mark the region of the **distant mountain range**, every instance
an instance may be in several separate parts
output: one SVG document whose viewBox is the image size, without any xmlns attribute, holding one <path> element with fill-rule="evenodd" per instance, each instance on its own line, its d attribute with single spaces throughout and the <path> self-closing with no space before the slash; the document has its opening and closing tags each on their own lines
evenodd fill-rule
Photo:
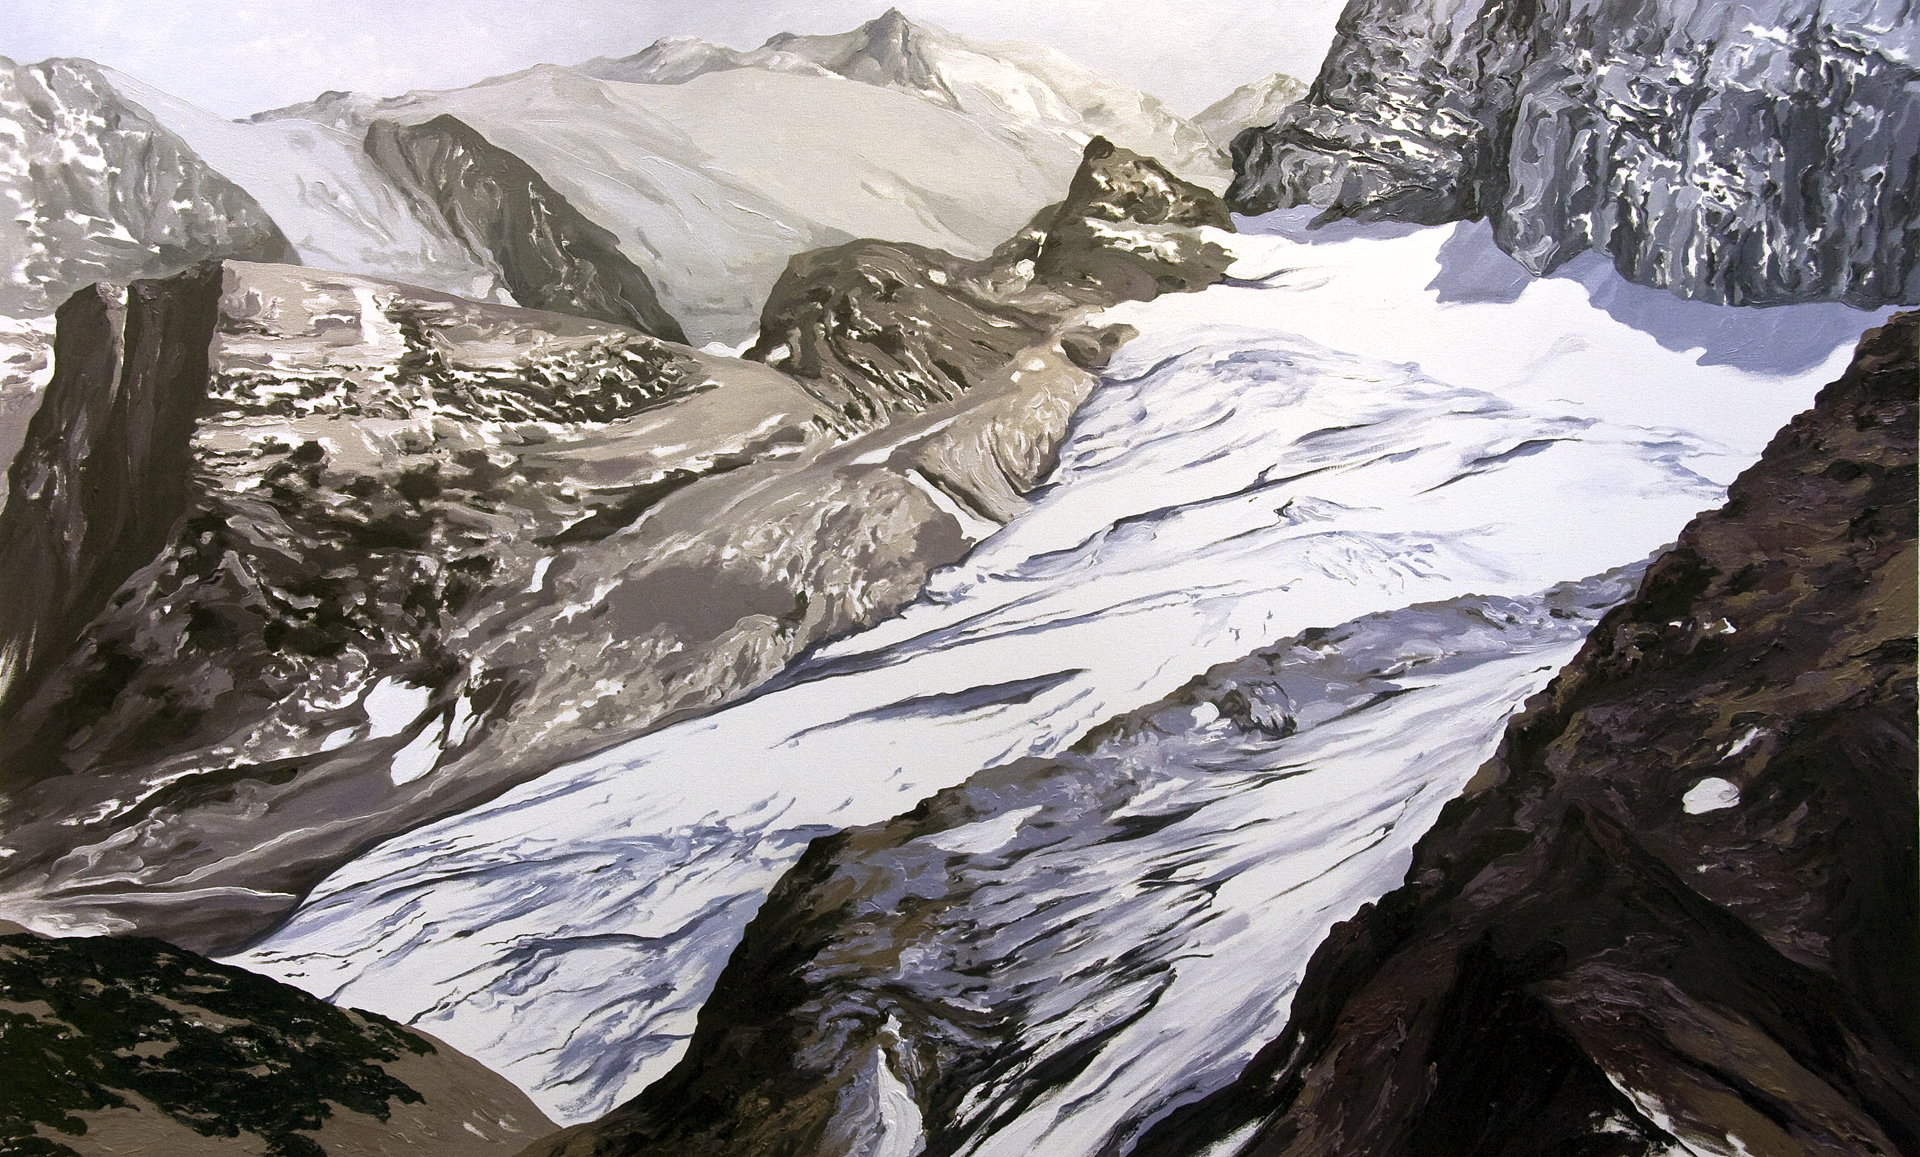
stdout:
<svg viewBox="0 0 1920 1157">
<path fill-rule="evenodd" d="M 763 301 L 791 255 L 864 236 L 931 246 L 973 259 L 987 252 L 1060 194 L 1088 140 L 1097 135 L 1165 161 L 1173 170 L 1221 190 L 1229 176 L 1224 160 L 1207 136 L 1153 99 L 1104 79 L 1055 53 L 1017 45 L 980 46 L 891 12 L 844 35 L 776 37 L 759 51 L 741 52 L 698 41 L 666 41 L 630 58 L 592 61 L 576 69 L 543 66 L 460 90 L 387 98 L 340 92 L 254 118 L 264 124 L 302 120 L 358 134 L 378 119 L 414 124 L 449 114 L 528 162 L 592 220 L 618 224 L 619 245 L 659 286 L 664 304 L 698 342 L 737 343 L 752 335 Z"/>
<path fill-rule="evenodd" d="M 41 223 L 20 244 L 60 256 L 26 259 L 25 283 L 0 308 L 16 314 L 42 312 L 89 280 L 143 277 L 206 255 L 287 261 L 401 281 L 467 297 L 557 309 L 578 290 L 539 288 L 556 271 L 525 268 L 531 251 L 507 252 L 496 238 L 525 232 L 529 199 L 607 233 L 595 246 L 602 277 L 636 285 L 633 272 L 607 273 L 608 258 L 621 258 L 656 289 L 665 313 L 697 343 L 751 339 L 763 301 L 791 255 L 869 235 L 979 258 L 1061 194 L 1088 140 L 1104 135 L 1218 191 L 1230 177 L 1224 156 L 1207 134 L 1150 97 L 1107 80 L 1052 51 L 1015 44 L 979 45 L 892 12 L 839 36 L 779 36 L 752 53 L 697 41 L 663 41 L 634 56 L 568 68 L 546 65 L 458 90 L 386 98 L 341 92 L 232 123 L 124 75 L 77 61 L 16 68 L 14 84 L 39 84 L 90 115 L 66 118 L 62 132 L 165 142 L 153 153 L 116 155 L 109 169 L 119 180 L 181 184 L 191 214 L 176 224 L 78 185 L 101 203 L 67 225 L 65 179 L 22 158 L 0 171 Z M 377 122 L 460 136 L 461 148 L 526 166 L 538 189 L 512 196 L 460 188 L 451 170 L 428 176 L 398 159 L 391 127 L 367 141 Z M 88 258 L 65 233 L 95 220 L 101 252 Z M 649 332 L 677 337 L 643 306 L 635 318 Z M 153 257 L 130 262 L 116 228 Z"/>
</svg>

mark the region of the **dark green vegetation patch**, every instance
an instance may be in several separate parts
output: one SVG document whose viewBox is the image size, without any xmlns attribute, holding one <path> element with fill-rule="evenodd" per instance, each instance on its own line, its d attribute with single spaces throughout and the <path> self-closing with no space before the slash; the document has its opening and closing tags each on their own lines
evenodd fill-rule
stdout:
<svg viewBox="0 0 1920 1157">
<path fill-rule="evenodd" d="M 435 1051 L 426 1041 L 371 1013 L 338 1009 L 284 984 L 218 963 L 152 938 L 45 939 L 17 934 L 0 940 L 0 1150 L 37 1157 L 75 1154 L 68 1146 L 37 1134 L 36 1123 L 73 1136 L 87 1131 L 77 1113 L 129 1104 L 123 1093 L 136 1093 L 202 1135 L 236 1137 L 244 1131 L 263 1138 L 272 1157 L 323 1157 L 324 1149 L 297 1130 L 318 1130 L 337 1105 L 386 1121 L 391 1101 L 421 1102 L 420 1094 L 373 1063 Z"/>
</svg>

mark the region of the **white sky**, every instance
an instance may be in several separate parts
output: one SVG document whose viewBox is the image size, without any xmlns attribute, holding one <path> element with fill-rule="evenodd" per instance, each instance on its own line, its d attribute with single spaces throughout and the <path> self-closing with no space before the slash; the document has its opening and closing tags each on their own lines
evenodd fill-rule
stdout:
<svg viewBox="0 0 1920 1157">
<path fill-rule="evenodd" d="M 376 0 L 7 0 L 0 28 L 0 53 L 23 63 L 55 56 L 81 56 L 109 65 L 226 116 L 238 116 L 311 98 L 327 88 L 392 95 L 414 88 L 457 87 L 537 63 L 573 64 L 593 57 L 630 55 L 664 35 L 694 35 L 739 47 L 756 47 L 775 32 L 843 32 L 885 11 L 886 0 Z M 896 0 L 906 14 L 977 40 L 1025 40 L 1049 45 L 1114 78 L 1158 96 L 1191 115 L 1236 87 L 1280 70 L 1310 81 L 1329 43 L 1342 0 Z"/>
</svg>

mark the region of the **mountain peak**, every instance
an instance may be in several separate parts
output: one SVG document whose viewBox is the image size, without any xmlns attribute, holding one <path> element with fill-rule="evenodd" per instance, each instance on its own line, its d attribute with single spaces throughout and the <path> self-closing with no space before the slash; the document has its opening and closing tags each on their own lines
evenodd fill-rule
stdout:
<svg viewBox="0 0 1920 1157">
<path fill-rule="evenodd" d="M 915 26 L 903 12 L 896 7 L 890 7 L 880 16 L 866 23 L 862 28 L 872 36 L 883 36 L 888 37 L 903 36 L 915 30 Z"/>
</svg>

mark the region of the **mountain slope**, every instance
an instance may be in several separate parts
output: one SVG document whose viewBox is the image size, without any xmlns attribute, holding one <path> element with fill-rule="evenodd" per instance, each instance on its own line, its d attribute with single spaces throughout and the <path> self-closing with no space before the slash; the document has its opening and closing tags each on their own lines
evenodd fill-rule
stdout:
<svg viewBox="0 0 1920 1157">
<path fill-rule="evenodd" d="M 1628 603 L 1604 619 L 1578 657 L 1509 729 L 1499 751 L 1418 847 L 1404 886 L 1338 929 L 1314 958 L 1288 1023 L 1231 1087 L 1167 1122 L 1138 1152 L 1149 1154 L 1669 1153 L 1673 1151 L 1892 1154 L 1920 1145 L 1920 1010 L 1910 981 L 1920 963 L 1915 826 L 1915 391 L 1920 315 L 1904 314 L 1863 338 L 1856 360 L 1732 487 L 1726 506 L 1694 520 Z"/>
<path fill-rule="evenodd" d="M 652 278 L 664 305 L 698 344 L 717 339 L 734 346 L 753 336 L 762 305 L 790 256 L 867 237 L 947 251 L 967 260 L 980 259 L 1060 196 L 1090 139 L 1101 135 L 1142 154 L 1165 157 L 1174 172 L 1223 188 L 1227 170 L 1205 137 L 1144 96 L 1100 79 L 1056 55 L 1014 46 L 976 46 L 925 26 L 887 19 L 839 37 L 793 38 L 787 48 L 746 54 L 704 45 L 664 45 L 630 60 L 571 69 L 543 66 L 460 90 L 380 99 L 345 92 L 263 115 L 265 122 L 303 119 L 359 135 L 376 118 L 414 126 L 448 114 L 526 162 L 586 217 L 615 232 L 621 251 Z M 869 80 L 856 82 L 801 54 L 810 53 Z M 642 76 L 674 83 L 635 83 Z"/>
<path fill-rule="evenodd" d="M 370 1013 L 333 1008 L 294 988 L 150 939 L 52 938 L 0 934 L 0 1058 L 10 1078 L 0 1095 L 0 1142 L 11 1153 L 51 1157 L 100 1157 L 128 1153 L 267 1155 L 271 1157 L 355 1157 L 511 1153 L 553 1126 L 514 1086 L 438 1041 Z"/>
<path fill-rule="evenodd" d="M 882 326 L 838 312 L 789 319 L 793 343 L 813 326 L 847 355 L 835 371 L 795 380 L 762 365 L 705 355 L 598 322 L 457 300 L 367 279 L 229 262 L 132 288 L 122 316 L 93 291 L 64 310 L 60 361 L 0 519 L 0 569 L 48 579 L 10 609 L 0 642 L 21 656 L 0 703 L 0 786 L 6 790 L 5 903 L 23 917 L 161 932 L 191 947 L 233 947 L 271 924 L 315 882 L 371 842 L 480 803 L 563 762 L 746 695 L 814 643 L 881 620 L 915 597 L 928 576 L 1023 506 L 1093 380 L 1082 364 L 1114 335 L 1080 333 L 1074 319 L 1099 303 L 1155 292 L 1155 255 L 1125 250 L 1125 222 L 1164 232 L 1193 285 L 1218 278 L 1225 252 L 1181 220 L 1227 221 L 1219 199 L 1099 140 L 1086 161 L 1108 199 L 1068 206 L 1049 219 L 1061 238 L 1075 238 L 1076 213 L 1116 215 L 1117 258 L 1072 248 L 1112 284 L 1035 271 L 1011 257 L 974 265 L 932 254 L 922 303 L 941 302 L 948 332 L 908 318 Z M 931 349 L 959 329 L 993 335 L 960 376 L 912 390 L 861 351 Z M 792 298 L 811 301 L 839 259 L 800 270 Z M 65 544 L 94 538 L 77 579 Z M 1125 181 L 1154 194 L 1116 205 Z"/>
<path fill-rule="evenodd" d="M 1229 149 L 1234 139 L 1244 130 L 1274 125 L 1288 109 L 1305 95 L 1309 85 L 1286 74 L 1276 73 L 1263 79 L 1238 88 L 1194 117 L 1193 122 L 1224 150 Z"/>
<path fill-rule="evenodd" d="M 102 69 L 113 85 L 191 147 L 205 162 L 245 189 L 284 231 L 303 265 L 379 277 L 476 300 L 515 304 L 503 287 L 500 269 L 476 253 L 433 212 L 423 212 L 365 155 L 364 134 L 304 121 L 236 122 L 206 111 L 115 70 Z"/>
<path fill-rule="evenodd" d="M 1207 137 L 1152 97 L 1114 83 L 1053 50 L 1020 42 L 975 43 L 892 10 L 846 33 L 829 35 L 776 34 L 759 50 L 743 52 L 694 40 L 664 40 L 629 58 L 590 61 L 579 70 L 600 78 L 651 84 L 675 84 L 713 72 L 749 68 L 801 74 L 831 74 L 868 85 L 907 93 L 979 119 L 1030 154 L 1064 139 L 1076 148 L 1094 135 L 1109 137 L 1122 147 L 1154 156 L 1176 173 L 1216 188 L 1222 165 Z"/>
<path fill-rule="evenodd" d="M 0 194 L 13 204 L 0 235 L 0 267 L 10 272 L 0 287 L 0 312 L 21 316 L 44 315 L 87 283 L 167 274 L 212 255 L 267 261 L 297 260 L 286 238 L 256 200 L 210 166 L 181 139 L 120 93 L 98 67 L 82 60 L 54 60 L 22 66 L 0 56 Z"/>
<path fill-rule="evenodd" d="M 1590 4 L 1367 0 L 1342 15 L 1338 36 L 1307 98 L 1276 125 L 1237 138 L 1233 203 L 1242 213 L 1312 203 L 1331 217 L 1438 222 L 1489 217 L 1501 247 L 1535 273 L 1548 273 L 1585 250 L 1606 254 L 1628 279 L 1707 301 L 1746 305 L 1829 300 L 1864 306 L 1920 302 L 1920 27 L 1911 0 L 1707 5 L 1611 0 Z"/>
<path fill-rule="evenodd" d="M 686 342 L 681 326 L 661 308 L 647 275 L 621 254 L 613 235 L 582 216 L 521 159 L 496 147 L 454 117 L 443 115 L 423 124 L 403 127 L 382 119 L 368 127 L 364 151 L 402 190 L 434 209 L 474 252 L 486 254 L 501 271 L 515 299 L 528 307 L 564 313 L 630 327 L 669 341 Z"/>
</svg>

